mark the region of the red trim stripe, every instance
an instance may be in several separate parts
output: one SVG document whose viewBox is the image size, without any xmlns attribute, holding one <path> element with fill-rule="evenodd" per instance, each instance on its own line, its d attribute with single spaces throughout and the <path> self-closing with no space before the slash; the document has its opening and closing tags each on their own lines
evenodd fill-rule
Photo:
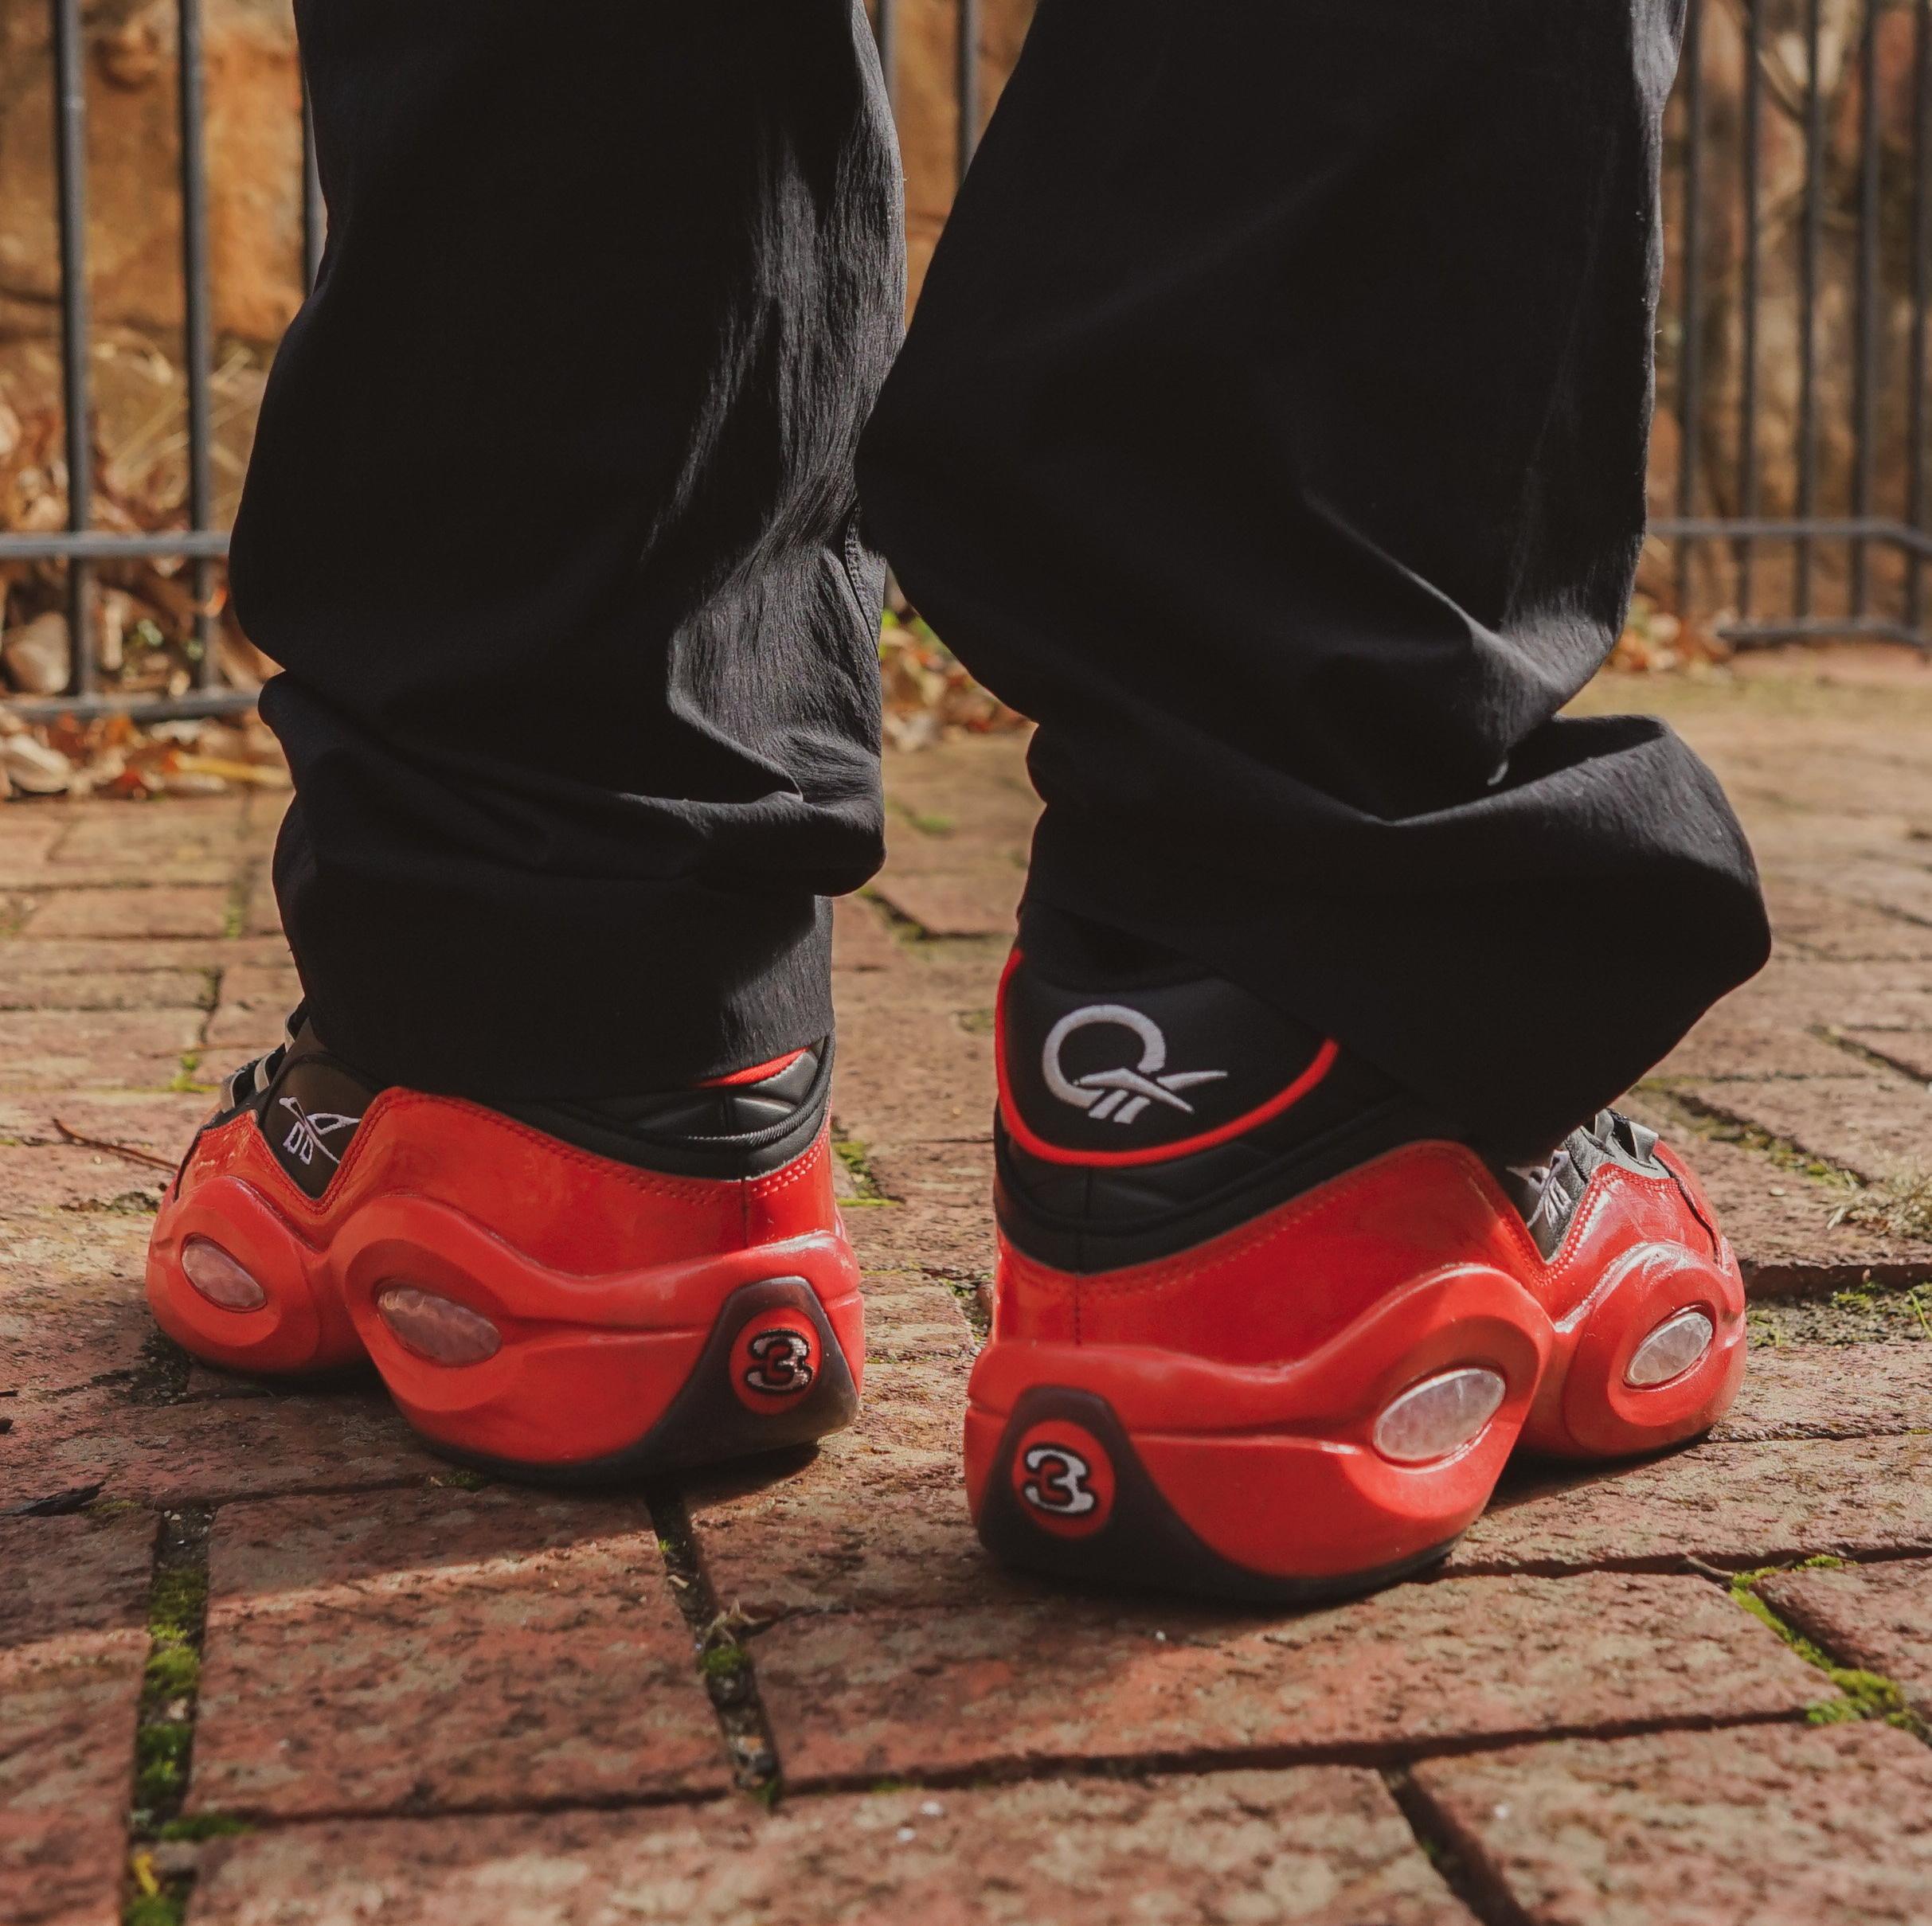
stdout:
<svg viewBox="0 0 1932 1926">
<path fill-rule="evenodd" d="M 801 1049 L 768 1061 L 701 1081 L 695 1088 L 706 1088 L 744 1085 L 758 1082 L 778 1074 L 794 1064 L 807 1053 Z"/>
<path fill-rule="evenodd" d="M 1325 1041 L 1308 1065 L 1289 1085 L 1266 1102 L 1223 1125 L 1178 1142 L 1119 1151 L 1074 1151 L 1048 1143 L 1026 1123 L 1012 1096 L 1006 1058 L 1006 1006 L 1008 983 L 1022 956 L 1017 947 L 1010 956 L 1000 983 L 997 1006 L 995 1065 L 999 1108 L 1007 1132 L 1023 1149 L 1042 1160 L 1061 1165 L 1118 1168 L 1166 1162 L 1234 1139 L 1285 1111 L 1322 1084 L 1339 1057 L 1339 1045 L 1332 1040 Z"/>
</svg>

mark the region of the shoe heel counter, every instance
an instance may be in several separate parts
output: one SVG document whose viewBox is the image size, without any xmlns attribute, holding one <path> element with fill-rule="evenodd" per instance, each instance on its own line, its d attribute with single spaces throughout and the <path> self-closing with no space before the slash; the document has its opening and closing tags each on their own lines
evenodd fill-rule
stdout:
<svg viewBox="0 0 1932 1926">
<path fill-rule="evenodd" d="M 1003 1230 L 998 1237 L 990 1336 L 992 1341 L 1011 1340 L 1030 1342 L 1077 1342 L 1081 1338 L 1081 1287 L 1089 1280 L 1079 1274 L 1059 1272 L 1031 1258 L 1014 1244 Z"/>
<path fill-rule="evenodd" d="M 747 1247 L 822 1233 L 843 1233 L 834 1182 L 834 1162 L 828 1121 L 807 1150 L 782 1169 L 763 1176 L 742 1180 L 745 1242 Z"/>
<path fill-rule="evenodd" d="M 1451 1264 L 1480 1264 L 1525 1281 L 1533 1276 L 1537 1256 L 1516 1216 L 1476 1154 L 1457 1143 L 1433 1142 L 1408 1145 L 1321 1185 L 1240 1228 L 1160 1261 L 1090 1274 L 1059 1270 L 1030 1256 L 1003 1236 L 995 1296 L 994 1336 L 1093 1345 L 1150 1346 L 1230 1364 L 1275 1364 L 1305 1357 L 1391 1295 Z"/>
</svg>

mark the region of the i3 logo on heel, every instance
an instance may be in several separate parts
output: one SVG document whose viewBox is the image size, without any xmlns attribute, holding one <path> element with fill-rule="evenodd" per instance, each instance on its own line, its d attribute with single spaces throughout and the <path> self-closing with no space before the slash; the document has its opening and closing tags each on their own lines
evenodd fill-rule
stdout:
<svg viewBox="0 0 1932 1926">
<path fill-rule="evenodd" d="M 1031 1427 L 1019 1440 L 1011 1463 L 1012 1486 L 1027 1517 L 1041 1528 L 1062 1537 L 1084 1537 L 1101 1530 L 1111 1518 L 1116 1490 L 1115 1472 L 1107 1451 L 1087 1428 L 1070 1422 L 1048 1420 Z"/>
<path fill-rule="evenodd" d="M 794 1311 L 767 1310 L 753 1318 L 741 1333 L 732 1352 L 733 1389 L 742 1403 L 755 1412 L 768 1413 L 795 1404 L 818 1381 L 821 1357 L 819 1339 L 810 1322 Z"/>
</svg>

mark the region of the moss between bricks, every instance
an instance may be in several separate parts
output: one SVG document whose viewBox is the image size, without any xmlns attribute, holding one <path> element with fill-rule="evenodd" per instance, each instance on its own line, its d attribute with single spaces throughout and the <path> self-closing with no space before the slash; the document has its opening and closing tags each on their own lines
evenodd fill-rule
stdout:
<svg viewBox="0 0 1932 1926">
<path fill-rule="evenodd" d="M 249 903 L 256 877 L 256 865 L 248 865 L 230 886 L 225 907 L 222 934 L 225 939 L 233 940 L 241 938 L 244 932 Z"/>
<path fill-rule="evenodd" d="M 178 1926 L 185 1918 L 195 1877 L 194 1848 L 205 1840 L 248 1830 L 242 1822 L 223 1815 L 181 1815 L 191 1766 L 209 1588 L 206 1549 L 213 1512 L 208 1506 L 186 1506 L 162 1518 L 148 1597 L 149 1654 L 145 1665 L 136 1730 L 131 1840 L 122 1914 L 123 1926 Z"/>
<path fill-rule="evenodd" d="M 954 818 L 947 815 L 922 810 L 898 798 L 887 797 L 886 806 L 889 813 L 894 815 L 923 834 L 940 838 L 950 836 L 956 832 L 957 825 Z"/>
<path fill-rule="evenodd" d="M 1928 1314 L 1927 1300 L 1932 1295 L 1932 1287 L 1921 1283 L 1896 1291 L 1883 1291 L 1871 1283 L 1869 1272 L 1863 1285 L 1844 1289 L 1834 1294 L 1830 1302 L 1835 1308 L 1845 1312 L 1871 1314 L 1894 1318 L 1907 1327 L 1908 1334 L 1932 1340 L 1932 1315 Z"/>
<path fill-rule="evenodd" d="M 1673 1079 L 1648 1078 L 1638 1086 L 1639 1090 L 1689 1132 L 1706 1139 L 1733 1144 L 1763 1155 L 1779 1167 L 1840 1190 L 1858 1193 L 1869 1188 L 1855 1172 L 1805 1151 L 1794 1142 L 1737 1119 L 1704 1099 L 1677 1086 Z"/>
<path fill-rule="evenodd" d="M 871 885 L 866 885 L 856 893 L 858 897 L 867 903 L 884 918 L 889 933 L 900 943 L 912 949 L 923 947 L 935 940 L 924 926 L 888 900 Z"/>
<path fill-rule="evenodd" d="M 122 1926 L 181 1926 L 186 1917 L 186 1893 L 175 1891 L 171 1883 L 154 1869 L 151 1854 L 137 1852 L 131 1862 L 131 1875 L 136 1889 L 123 1907 Z M 153 1891 L 146 1890 L 144 1882 L 152 1883 Z"/>
<path fill-rule="evenodd" d="M 963 1279 L 948 1277 L 942 1279 L 960 1304 L 960 1309 L 974 1336 L 976 1346 L 984 1345 L 990 1337 L 991 1322 L 986 1299 L 982 1295 L 983 1283 L 979 1279 Z"/>
<path fill-rule="evenodd" d="M 156 1829 L 157 1840 L 171 1843 L 200 1843 L 213 1838 L 242 1835 L 253 1830 L 249 1823 L 229 1814 L 209 1813 L 179 1817 Z"/>
<path fill-rule="evenodd" d="M 191 1546 L 182 1548 L 192 1562 L 161 1565 L 154 1574 L 149 1602 L 150 1652 L 145 1669 L 136 1745 L 135 1795 L 138 1824 L 146 1815 L 151 1824 L 173 1817 L 185 1793 L 193 1737 L 191 1719 L 200 1677 L 200 1647 L 207 1600 L 206 1570 Z M 197 1521 L 182 1520 L 191 1533 Z"/>
<path fill-rule="evenodd" d="M 721 1609 L 697 1554 L 696 1543 L 682 1498 L 673 1487 L 648 1487 L 645 1494 L 673 1592 L 693 1640 L 694 1667 L 712 1703 L 737 1789 L 768 1809 L 781 1797 L 782 1786 L 772 1734 L 757 1690 L 753 1659 L 739 1636 L 752 1623 L 742 1612 Z"/>
<path fill-rule="evenodd" d="M 1932 1285 L 1923 1282 L 1901 1287 L 1877 1285 L 1867 1272 L 1865 1283 L 1836 1291 L 1826 1299 L 1800 1298 L 1771 1299 L 1747 1307 L 1747 1331 L 1753 1346 L 1775 1346 L 1787 1343 L 1838 1345 L 1932 1341 Z"/>
<path fill-rule="evenodd" d="M 750 1660 L 742 1647 L 729 1635 L 722 1635 L 705 1647 L 700 1657 L 699 1669 L 708 1682 L 720 1682 L 738 1678 L 749 1670 Z"/>
<path fill-rule="evenodd" d="M 856 1194 L 839 1199 L 840 1209 L 892 1206 L 894 1201 L 885 1195 L 870 1166 L 867 1148 L 861 1140 L 852 1137 L 840 1137 L 832 1139 L 832 1150 L 851 1177 Z"/>
<path fill-rule="evenodd" d="M 1790 1565 L 1766 1567 L 1735 1574 L 1728 1583 L 1734 1602 L 1775 1632 L 1797 1655 L 1819 1670 L 1842 1694 L 1840 1698 L 1821 1701 L 1806 1708 L 1807 1722 L 1817 1725 L 1876 1719 L 1932 1743 L 1932 1727 L 1913 1709 L 1902 1686 L 1887 1675 L 1863 1669 L 1838 1666 L 1822 1648 L 1780 1616 L 1758 1592 L 1759 1584 L 1787 1571 L 1842 1569 L 1848 1561 L 1831 1555 L 1818 1555 Z"/>
<path fill-rule="evenodd" d="M 170 1094 L 206 1094 L 216 1089 L 216 1084 L 197 1080 L 197 1074 L 201 1064 L 203 1052 L 198 1049 L 190 1049 L 182 1052 L 179 1069 L 165 1088 Z"/>
<path fill-rule="evenodd" d="M 78 1215 L 112 1214 L 134 1217 L 154 1217 L 158 1211 L 162 1194 L 159 1187 L 153 1190 L 135 1190 L 120 1193 L 104 1200 L 65 1202 L 61 1207 L 65 1212 Z"/>
</svg>

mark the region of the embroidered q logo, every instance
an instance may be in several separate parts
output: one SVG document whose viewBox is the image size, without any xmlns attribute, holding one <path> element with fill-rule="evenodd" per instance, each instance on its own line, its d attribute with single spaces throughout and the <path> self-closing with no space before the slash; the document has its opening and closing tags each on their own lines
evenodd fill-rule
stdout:
<svg viewBox="0 0 1932 1926">
<path fill-rule="evenodd" d="M 280 1107 L 290 1113 L 292 1119 L 283 1147 L 306 1166 L 312 1166 L 318 1153 L 332 1163 L 340 1163 L 340 1153 L 330 1148 L 327 1139 L 345 1131 L 353 1131 L 361 1120 L 360 1116 L 327 1112 L 309 1113 L 296 1099 L 285 1096 L 280 1100 Z"/>
<path fill-rule="evenodd" d="M 1127 1126 L 1156 1102 L 1190 1115 L 1195 1108 L 1179 1094 L 1183 1090 L 1226 1077 L 1227 1071 L 1213 1070 L 1165 1073 L 1168 1046 L 1162 1029 L 1144 1013 L 1122 1005 L 1088 1006 L 1062 1018 L 1049 1033 L 1043 1050 L 1042 1070 L 1048 1088 L 1058 1100 L 1086 1111 L 1095 1119 Z M 1140 1043 L 1139 1061 L 1132 1066 L 1099 1070 L 1070 1080 L 1060 1060 L 1066 1041 L 1081 1029 L 1100 1025 L 1116 1026 L 1131 1033 Z"/>
</svg>

